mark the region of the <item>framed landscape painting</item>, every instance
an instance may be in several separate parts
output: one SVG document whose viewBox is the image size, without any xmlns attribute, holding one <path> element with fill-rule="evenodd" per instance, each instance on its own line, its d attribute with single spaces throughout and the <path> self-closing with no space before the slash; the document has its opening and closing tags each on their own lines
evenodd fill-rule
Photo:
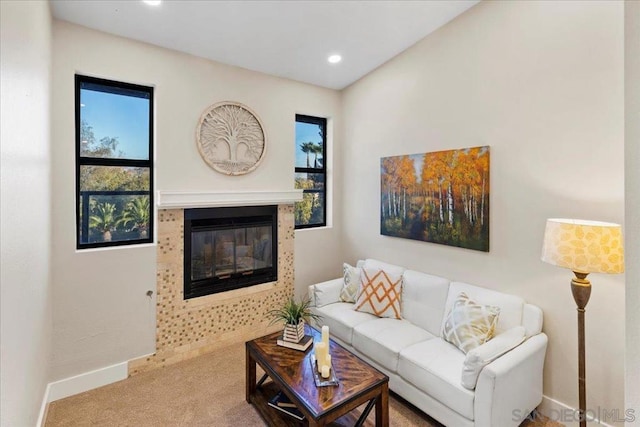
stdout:
<svg viewBox="0 0 640 427">
<path fill-rule="evenodd" d="M 381 158 L 381 201 L 380 214 L 381 234 L 385 235 L 448 245 L 488 252 L 489 247 L 490 155 L 489 146 Z"/>
</svg>

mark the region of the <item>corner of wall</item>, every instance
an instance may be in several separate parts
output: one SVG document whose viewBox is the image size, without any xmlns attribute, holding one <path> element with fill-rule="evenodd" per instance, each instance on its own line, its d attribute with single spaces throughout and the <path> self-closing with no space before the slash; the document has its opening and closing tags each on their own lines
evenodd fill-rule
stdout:
<svg viewBox="0 0 640 427">
<path fill-rule="evenodd" d="M 640 1 L 625 1 L 625 193 L 625 211 L 626 281 L 626 346 L 625 369 L 625 409 L 635 408 L 635 419 L 640 418 L 640 327 L 640 306 L 640 265 L 637 261 L 640 257 L 640 224 L 638 220 L 640 216 L 640 120 L 638 114 L 640 110 Z M 626 426 L 636 425 L 635 421 L 627 421 Z"/>
<path fill-rule="evenodd" d="M 51 229 L 51 128 L 52 16 L 48 0 L 27 2 L 0 2 L 1 56 L 1 121 L 2 149 L 0 173 L 2 257 L 0 288 L 1 340 L 2 366 L 0 424 L 25 426 L 41 423 L 45 416 L 47 389 L 51 366 L 52 336 Z"/>
</svg>

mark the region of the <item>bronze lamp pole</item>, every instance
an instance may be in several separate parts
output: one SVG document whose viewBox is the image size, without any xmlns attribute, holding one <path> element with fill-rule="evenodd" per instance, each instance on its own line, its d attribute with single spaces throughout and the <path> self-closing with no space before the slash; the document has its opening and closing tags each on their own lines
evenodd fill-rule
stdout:
<svg viewBox="0 0 640 427">
<path fill-rule="evenodd" d="M 575 276 L 571 282 L 571 289 L 577 307 L 578 321 L 578 367 L 579 413 L 580 427 L 586 427 L 586 379 L 585 336 L 585 308 L 589 300 L 591 292 L 591 283 L 586 278 L 588 274 L 593 272 L 615 274 L 624 272 L 624 261 L 621 226 L 613 223 L 568 219 L 548 219 L 545 230 L 542 254 L 542 260 L 548 263 L 562 267 L 571 269 Z"/>
</svg>

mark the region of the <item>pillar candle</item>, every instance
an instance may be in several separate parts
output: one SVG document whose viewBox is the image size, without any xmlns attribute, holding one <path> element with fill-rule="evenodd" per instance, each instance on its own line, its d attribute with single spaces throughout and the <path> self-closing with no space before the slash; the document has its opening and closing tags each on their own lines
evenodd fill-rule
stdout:
<svg viewBox="0 0 640 427">
<path fill-rule="evenodd" d="M 315 344 L 315 354 L 318 372 L 321 372 L 321 368 L 325 363 L 327 352 L 326 346 L 324 342 L 319 342 Z"/>
<path fill-rule="evenodd" d="M 325 358 L 325 363 L 331 370 L 332 365 L 331 360 L 331 355 L 329 354 L 327 354 Z"/>
<path fill-rule="evenodd" d="M 322 328 L 322 341 L 325 345 L 324 350 L 324 357 L 322 358 L 320 363 L 323 365 L 327 364 L 327 356 L 328 358 L 330 353 L 329 332 L 329 326 L 324 325 Z"/>
<path fill-rule="evenodd" d="M 325 325 L 325 326 L 322 327 L 322 342 L 325 343 L 327 350 L 328 353 L 329 347 L 329 327 Z"/>
<path fill-rule="evenodd" d="M 322 366 L 322 369 L 321 374 L 323 378 L 329 378 L 330 374 L 330 367 L 326 364 Z"/>
</svg>

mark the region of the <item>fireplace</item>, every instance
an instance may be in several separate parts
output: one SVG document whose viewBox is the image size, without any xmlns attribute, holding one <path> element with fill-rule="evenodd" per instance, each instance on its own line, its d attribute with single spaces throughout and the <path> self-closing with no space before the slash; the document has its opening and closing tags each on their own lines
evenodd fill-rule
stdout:
<svg viewBox="0 0 640 427">
<path fill-rule="evenodd" d="M 187 360 L 233 344 L 241 343 L 277 331 L 277 325 L 271 325 L 266 313 L 274 307 L 282 306 L 294 291 L 294 203 L 302 200 L 302 190 L 285 191 L 220 191 L 216 192 L 180 191 L 157 191 L 158 209 L 157 213 L 156 282 L 156 313 L 155 353 L 128 361 L 128 373 L 132 376 Z M 266 210 L 266 214 L 276 227 L 277 232 L 272 230 L 272 264 L 276 269 L 272 276 L 275 281 L 195 298 L 202 289 L 187 290 L 190 299 L 185 299 L 185 277 L 191 274 L 190 262 L 185 271 L 185 251 L 191 259 L 191 223 L 213 215 L 215 219 L 231 216 L 236 223 L 247 214 L 220 211 L 222 215 L 214 213 L 224 207 L 247 207 L 248 216 L 255 214 L 248 207 L 257 205 L 266 206 L 277 205 L 277 212 L 275 207 Z M 185 222 L 185 211 L 190 219 Z M 203 224 L 195 222 L 196 227 Z M 194 208 L 203 208 L 190 212 Z M 185 234 L 190 239 L 185 241 Z"/>
<path fill-rule="evenodd" d="M 218 208 L 184 209 L 184 300 L 188 299 L 269 282 L 277 281 L 277 206 L 251 206 Z"/>
</svg>

